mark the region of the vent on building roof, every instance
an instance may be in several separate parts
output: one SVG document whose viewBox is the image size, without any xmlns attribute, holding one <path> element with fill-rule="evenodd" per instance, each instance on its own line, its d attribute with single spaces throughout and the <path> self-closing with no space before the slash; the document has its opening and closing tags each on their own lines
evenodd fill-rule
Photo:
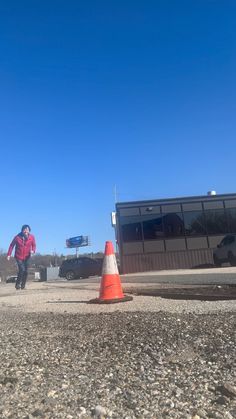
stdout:
<svg viewBox="0 0 236 419">
<path fill-rule="evenodd" d="M 208 191 L 207 194 L 208 196 L 212 196 L 216 195 L 216 191 L 212 190 L 213 191 Z"/>
</svg>

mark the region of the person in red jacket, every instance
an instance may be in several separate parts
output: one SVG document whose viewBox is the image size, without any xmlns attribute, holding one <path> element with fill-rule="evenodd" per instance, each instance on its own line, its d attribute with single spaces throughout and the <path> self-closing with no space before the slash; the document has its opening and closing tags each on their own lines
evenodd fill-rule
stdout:
<svg viewBox="0 0 236 419">
<path fill-rule="evenodd" d="M 18 267 L 18 274 L 16 284 L 15 286 L 17 290 L 25 288 L 28 272 L 28 262 L 30 257 L 32 253 L 35 253 L 36 247 L 35 237 L 30 233 L 31 229 L 29 225 L 23 225 L 20 233 L 15 236 L 12 241 L 9 247 L 7 254 L 7 259 L 10 260 L 11 254 L 15 246 L 15 254 L 14 256 L 16 260 Z"/>
</svg>

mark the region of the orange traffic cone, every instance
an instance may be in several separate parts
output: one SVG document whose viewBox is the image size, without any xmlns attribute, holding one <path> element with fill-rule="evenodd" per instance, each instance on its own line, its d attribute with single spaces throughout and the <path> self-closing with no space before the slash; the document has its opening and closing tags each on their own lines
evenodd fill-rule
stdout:
<svg viewBox="0 0 236 419">
<path fill-rule="evenodd" d="M 116 303 L 120 302 L 129 301 L 133 299 L 132 297 L 126 296 L 123 293 L 120 280 L 120 276 L 118 271 L 116 259 L 114 252 L 113 245 L 111 241 L 107 241 L 105 247 L 105 254 L 103 263 L 102 274 L 102 278 L 100 287 L 100 291 L 99 298 L 88 301 L 91 303 L 98 303 L 103 304 Z"/>
</svg>

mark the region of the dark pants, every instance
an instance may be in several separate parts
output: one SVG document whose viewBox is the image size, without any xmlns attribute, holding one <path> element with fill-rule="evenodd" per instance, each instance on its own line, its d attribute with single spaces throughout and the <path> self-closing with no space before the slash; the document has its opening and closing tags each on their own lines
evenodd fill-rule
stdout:
<svg viewBox="0 0 236 419">
<path fill-rule="evenodd" d="M 16 284 L 16 288 L 19 288 L 24 289 L 25 287 L 26 282 L 28 273 L 28 260 L 30 259 L 22 260 L 16 259 L 16 260 L 18 267 L 18 274 Z"/>
</svg>

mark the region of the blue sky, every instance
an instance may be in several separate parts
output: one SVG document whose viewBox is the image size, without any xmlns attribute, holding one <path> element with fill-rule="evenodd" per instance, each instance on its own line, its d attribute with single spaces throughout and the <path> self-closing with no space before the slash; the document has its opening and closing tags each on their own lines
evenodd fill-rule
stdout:
<svg viewBox="0 0 236 419">
<path fill-rule="evenodd" d="M 206 194 L 208 190 L 214 189 L 219 193 L 235 193 L 236 82 L 236 5 L 234 1 L 139 1 L 44 1 L 9 1 L 0 2 L 0 65 L 1 207 L 0 248 L 6 250 L 12 237 L 24 223 L 30 224 L 35 235 L 40 253 L 70 253 L 65 247 L 66 238 L 82 234 L 90 236 L 92 245 L 84 251 L 103 251 L 105 240 L 115 240 L 109 214 L 114 208 L 114 188 L 116 184 L 118 200 L 124 201 Z"/>
</svg>

